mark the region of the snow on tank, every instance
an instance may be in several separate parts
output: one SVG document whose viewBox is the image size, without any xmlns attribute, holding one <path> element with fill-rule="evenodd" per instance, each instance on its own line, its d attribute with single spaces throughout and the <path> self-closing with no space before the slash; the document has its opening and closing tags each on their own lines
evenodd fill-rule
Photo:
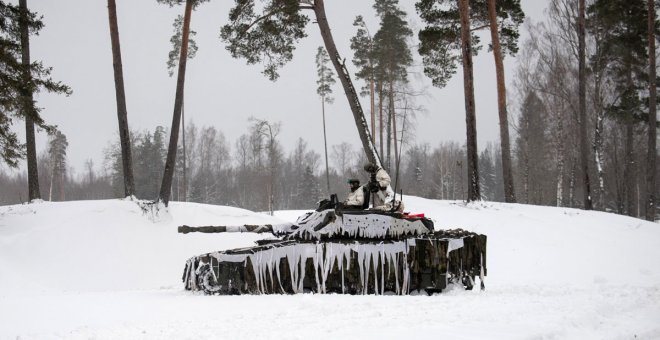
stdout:
<svg viewBox="0 0 660 340">
<path fill-rule="evenodd" d="M 181 226 L 179 232 L 221 232 L 270 232 L 280 239 L 259 240 L 254 247 L 220 251 L 195 256 L 186 262 L 183 279 L 187 290 L 202 291 L 208 294 L 287 294 L 305 292 L 358 294 L 409 294 L 415 292 L 440 292 L 450 283 L 457 283 L 468 289 L 473 288 L 477 275 L 484 289 L 483 279 L 486 274 L 486 236 L 462 230 L 434 231 L 433 220 L 422 216 L 375 210 L 342 209 L 341 205 L 333 204 L 331 208 L 326 206 L 300 216 L 295 223 L 276 225 L 214 226 L 195 227 Z"/>
</svg>

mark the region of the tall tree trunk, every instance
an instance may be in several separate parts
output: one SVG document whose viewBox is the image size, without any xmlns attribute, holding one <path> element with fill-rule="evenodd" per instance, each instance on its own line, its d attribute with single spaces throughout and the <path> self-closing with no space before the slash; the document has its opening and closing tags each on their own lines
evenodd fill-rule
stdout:
<svg viewBox="0 0 660 340">
<path fill-rule="evenodd" d="M 575 207 L 575 195 L 576 173 L 576 169 L 577 159 L 573 156 L 572 161 L 570 174 L 569 183 L 569 206 L 571 207 Z"/>
<path fill-rule="evenodd" d="M 559 207 L 563 206 L 563 194 L 564 196 L 563 187 L 564 183 L 563 182 L 565 167 L 564 142 L 563 129 L 564 129 L 562 118 L 560 118 L 558 113 L 557 123 L 556 121 L 557 127 L 558 137 L 555 142 L 555 146 L 557 155 L 557 173 L 556 184 L 557 182 L 556 191 L 556 206 Z"/>
<path fill-rule="evenodd" d="M 322 103 L 322 113 L 323 125 L 324 143 L 325 163 L 326 173 L 327 191 L 328 195 L 330 195 L 330 191 L 329 170 L 328 160 L 327 141 L 326 131 L 325 112 L 324 106 L 325 100 L 324 95 L 321 99 Z"/>
<path fill-rule="evenodd" d="M 634 183 L 633 168 L 634 164 L 633 143 L 633 134 L 634 130 L 633 126 L 632 117 L 627 117 L 625 124 L 625 146 L 624 150 L 625 154 L 624 161 L 624 188 L 625 192 L 626 212 L 629 216 L 633 216 L 634 212 Z"/>
<path fill-rule="evenodd" d="M 369 161 L 378 167 L 382 167 L 381 160 L 370 137 L 369 128 L 360 103 L 359 98 L 350 78 L 348 71 L 342 62 L 333 39 L 330 27 L 325 13 L 324 0 L 315 0 L 313 5 L 315 14 L 324 43 L 327 52 L 337 73 L 349 103 L 363 147 Z"/>
<path fill-rule="evenodd" d="M 392 134 L 392 113 L 393 109 L 390 104 L 389 99 L 389 93 L 388 96 L 388 107 L 386 125 L 386 150 L 385 163 L 384 167 L 389 173 L 391 168 L 391 156 L 392 148 L 391 150 Z"/>
<path fill-rule="evenodd" d="M 179 129 L 180 125 L 183 99 L 186 65 L 188 53 L 188 47 L 190 24 L 192 9 L 194 0 L 186 0 L 185 10 L 182 34 L 182 38 L 179 63 L 178 68 L 177 83 L 172 123 L 170 134 L 170 138 L 164 173 L 159 195 L 159 199 L 167 206 L 169 202 L 177 150 Z"/>
<path fill-rule="evenodd" d="M 397 140 L 398 142 L 397 135 L 396 114 L 394 98 L 394 89 L 393 85 L 394 81 L 390 78 L 390 85 L 389 83 L 390 91 L 389 98 L 391 110 L 391 118 L 393 138 L 394 160 L 395 178 L 398 178 L 398 165 L 399 153 L 397 147 Z"/>
<path fill-rule="evenodd" d="M 614 177 L 613 175 L 616 190 L 615 201 L 617 213 L 622 215 L 625 211 L 625 179 L 621 171 L 621 162 L 619 154 L 619 143 L 612 143 L 613 149 L 612 156 L 613 154 L 613 161 Z M 624 127 L 618 126 L 613 129 L 612 134 L 613 140 L 616 141 L 621 140 L 623 131 L 622 131 Z M 625 173 L 625 163 L 624 165 L 624 175 Z M 624 163 L 625 161 L 625 153 L 624 155 Z"/>
<path fill-rule="evenodd" d="M 384 145 L 383 140 L 384 142 L 383 133 L 384 135 L 383 113 L 383 90 L 382 81 L 380 81 L 378 85 L 378 91 L 379 103 L 378 107 L 379 115 L 379 145 L 380 155 L 384 155 Z"/>
<path fill-rule="evenodd" d="M 594 143 L 593 147 L 598 180 L 598 193 L 599 191 L 597 209 L 605 210 L 605 197 L 604 174 L 604 141 L 603 137 L 604 131 L 604 111 L 603 98 L 601 93 L 602 79 L 602 71 L 600 65 L 600 47 L 598 50 L 595 65 L 596 72 L 594 76 L 595 81 L 594 86 L 595 97 L 596 123 L 594 133 Z"/>
<path fill-rule="evenodd" d="M 185 124 L 185 111 L 184 98 L 182 98 L 181 120 L 182 128 L 182 140 L 183 162 L 182 161 L 183 169 L 183 201 L 187 203 L 187 151 L 186 142 L 185 135 L 186 137 Z"/>
<path fill-rule="evenodd" d="M 498 109 L 500 129 L 500 139 L 503 177 L 505 198 L 505 202 L 510 203 L 515 203 L 516 201 L 512 170 L 508 117 L 506 97 L 505 77 L 496 16 L 496 9 L 495 4 L 496 0 L 488 0 L 488 12 L 495 65 L 497 82 L 498 105 Z"/>
<path fill-rule="evenodd" d="M 25 118 L 27 155 L 29 200 L 41 199 L 38 175 L 36 149 L 35 130 L 33 117 L 37 113 L 33 111 L 33 95 L 32 90 L 26 90 L 22 95 L 22 110 Z M 19 25 L 20 29 L 21 51 L 23 71 L 23 81 L 25 85 L 31 82 L 30 59 L 28 16 L 27 0 L 19 0 L 20 14 Z"/>
<path fill-rule="evenodd" d="M 59 200 L 61 201 L 65 201 L 65 192 L 64 188 L 65 176 L 65 168 L 63 168 L 59 170 Z"/>
<path fill-rule="evenodd" d="M 626 212 L 629 216 L 633 216 L 634 208 L 633 209 L 635 179 L 633 175 L 634 159 L 633 144 L 634 138 L 633 134 L 634 130 L 634 118 L 632 117 L 632 113 L 628 113 L 625 119 L 625 130 L 624 169 L 623 173 L 624 179 L 624 184 L 626 207 Z M 628 88 L 633 88 L 632 69 L 630 62 L 633 56 L 629 56 L 627 75 L 627 82 Z"/>
<path fill-rule="evenodd" d="M 594 153 L 595 161 L 597 169 L 598 185 L 599 196 L 598 197 L 598 205 L 597 209 L 605 210 L 605 197 L 604 174 L 604 156 L 603 145 L 604 113 L 602 107 L 598 109 L 596 125 L 594 135 Z"/>
<path fill-rule="evenodd" d="M 50 173 L 51 171 L 50 178 L 49 193 L 48 197 L 48 201 L 51 201 L 52 203 L 52 197 L 54 181 L 54 168 L 51 164 L 51 166 Z"/>
<path fill-rule="evenodd" d="M 656 144 L 657 132 L 656 128 L 657 122 L 656 97 L 656 74 L 655 31 L 655 4 L 654 0 L 647 0 L 648 6 L 648 14 L 649 68 L 649 111 L 648 132 L 647 167 L 646 171 L 647 177 L 647 183 L 646 216 L 647 221 L 653 221 L 655 217 L 656 185 Z"/>
<path fill-rule="evenodd" d="M 370 84 L 370 99 L 371 121 L 371 130 L 372 144 L 374 144 L 375 146 L 376 140 L 375 117 L 375 87 L 373 74 L 371 75 Z M 373 65 L 369 65 L 371 66 L 369 67 L 373 69 Z"/>
<path fill-rule="evenodd" d="M 469 0 L 459 0 L 459 10 L 461 26 L 461 34 L 463 66 L 464 86 L 466 117 L 467 141 L 467 160 L 468 182 L 468 193 L 467 202 L 480 200 L 480 195 L 478 163 L 477 137 L 474 93 L 472 51 L 469 10 Z"/>
<path fill-rule="evenodd" d="M 117 111 L 122 159 L 122 166 L 124 181 L 124 196 L 133 196 L 135 193 L 131 149 L 129 131 L 127 119 L 127 112 L 125 95 L 121 54 L 115 0 L 108 0 L 108 9 L 114 73 Z"/>
<path fill-rule="evenodd" d="M 584 191 L 584 200 L 583 198 L 584 209 L 588 210 L 592 210 L 592 200 L 589 174 L 588 161 L 587 125 L 586 104 L 586 71 L 585 40 L 585 0 L 579 0 L 578 7 L 578 52 L 579 66 L 578 73 L 579 121 L 580 154 L 580 161 L 582 170 Z"/>
<path fill-rule="evenodd" d="M 528 204 L 530 203 L 530 172 L 529 157 L 527 156 L 524 161 L 523 179 L 524 183 L 524 191 L 525 203 Z"/>
</svg>

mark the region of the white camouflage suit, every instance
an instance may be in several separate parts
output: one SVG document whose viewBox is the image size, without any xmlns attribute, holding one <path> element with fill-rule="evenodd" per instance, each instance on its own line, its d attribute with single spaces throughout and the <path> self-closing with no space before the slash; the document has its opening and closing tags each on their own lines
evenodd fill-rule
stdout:
<svg viewBox="0 0 660 340">
<path fill-rule="evenodd" d="M 395 194 L 391 187 L 391 179 L 387 172 L 383 169 L 379 168 L 376 173 L 376 180 L 379 186 L 379 190 L 374 194 L 373 204 L 373 208 L 379 210 L 391 210 L 393 206 L 398 207 L 397 211 L 403 211 L 403 204 L 395 200 Z"/>
<path fill-rule="evenodd" d="M 346 199 L 343 203 L 344 205 L 351 206 L 362 206 L 364 202 L 364 193 L 363 186 L 360 186 L 354 191 L 349 192 Z"/>
</svg>

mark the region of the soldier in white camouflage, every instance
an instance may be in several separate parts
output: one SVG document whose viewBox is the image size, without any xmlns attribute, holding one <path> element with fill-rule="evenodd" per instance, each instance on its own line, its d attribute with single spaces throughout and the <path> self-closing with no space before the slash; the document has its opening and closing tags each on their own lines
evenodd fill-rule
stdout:
<svg viewBox="0 0 660 340">
<path fill-rule="evenodd" d="M 389 175 L 385 170 L 370 163 L 369 163 L 364 166 L 365 171 L 371 174 L 371 179 L 369 185 L 370 192 L 373 192 L 373 209 L 378 210 L 403 212 L 403 204 L 399 201 L 395 200 L 395 194 L 391 186 L 391 179 Z"/>
<path fill-rule="evenodd" d="M 348 182 L 350 186 L 350 191 L 347 196 L 346 200 L 342 202 L 343 207 L 352 208 L 359 208 L 361 209 L 364 203 L 364 190 L 360 185 L 360 181 L 357 179 L 349 179 Z"/>
</svg>

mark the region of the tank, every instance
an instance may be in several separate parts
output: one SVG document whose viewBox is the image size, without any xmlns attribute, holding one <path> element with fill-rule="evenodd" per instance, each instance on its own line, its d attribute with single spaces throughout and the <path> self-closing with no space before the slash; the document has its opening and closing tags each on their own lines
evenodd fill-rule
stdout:
<svg viewBox="0 0 660 340">
<path fill-rule="evenodd" d="M 486 236 L 460 229 L 435 230 L 433 221 L 422 214 L 412 214 L 378 210 L 344 207 L 333 199 L 323 201 L 318 208 L 299 217 L 296 222 L 279 225 L 210 226 L 199 227 L 179 226 L 179 233 L 200 232 L 212 233 L 235 232 L 271 233 L 278 238 L 260 240 L 252 247 L 218 251 L 196 256 L 187 260 L 182 278 L 186 290 L 203 292 L 207 294 L 292 294 L 305 292 L 351 294 L 398 294 L 439 293 L 450 285 L 458 285 L 472 290 L 478 276 L 481 289 L 485 289 L 484 278 L 486 274 Z"/>
</svg>

